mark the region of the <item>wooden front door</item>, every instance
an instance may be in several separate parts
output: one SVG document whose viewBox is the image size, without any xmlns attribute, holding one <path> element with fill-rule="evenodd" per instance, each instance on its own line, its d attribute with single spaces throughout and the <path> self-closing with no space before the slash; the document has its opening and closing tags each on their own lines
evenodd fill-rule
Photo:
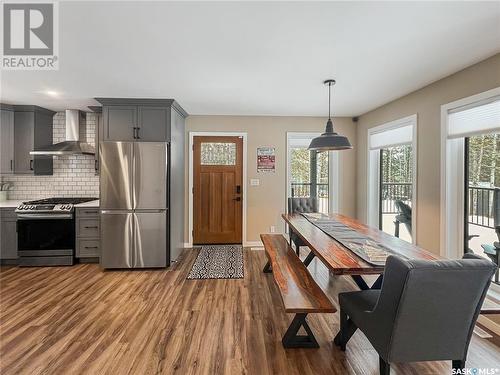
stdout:
<svg viewBox="0 0 500 375">
<path fill-rule="evenodd" d="M 231 244 L 242 243 L 242 210 L 243 194 L 242 173 L 243 141 L 242 137 L 214 136 L 198 136 L 194 138 L 193 151 L 193 171 L 194 175 L 193 192 L 193 244 Z"/>
</svg>

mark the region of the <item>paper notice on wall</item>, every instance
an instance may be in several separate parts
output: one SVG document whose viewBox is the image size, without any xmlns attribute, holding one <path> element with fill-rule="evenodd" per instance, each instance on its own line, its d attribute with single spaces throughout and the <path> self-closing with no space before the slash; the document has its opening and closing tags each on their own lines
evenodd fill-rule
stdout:
<svg viewBox="0 0 500 375">
<path fill-rule="evenodd" d="M 257 172 L 268 172 L 275 173 L 275 147 L 257 147 Z"/>
</svg>

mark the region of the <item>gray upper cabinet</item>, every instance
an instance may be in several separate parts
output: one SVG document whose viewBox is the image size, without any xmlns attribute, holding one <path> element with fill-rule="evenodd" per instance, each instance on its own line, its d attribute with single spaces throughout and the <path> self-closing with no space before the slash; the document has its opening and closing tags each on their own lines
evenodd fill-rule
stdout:
<svg viewBox="0 0 500 375">
<path fill-rule="evenodd" d="M 103 121 L 101 133 L 101 141 L 124 141 L 147 142 L 171 142 L 171 132 L 170 125 L 172 108 L 175 108 L 184 118 L 188 115 L 173 99 L 145 99 L 113 98 L 96 98 L 96 100 L 102 104 L 103 112 Z"/>
<path fill-rule="evenodd" d="M 138 109 L 138 120 L 136 136 L 139 141 L 164 142 L 168 140 L 167 132 L 169 108 L 163 107 L 156 107 L 140 106 Z"/>
<path fill-rule="evenodd" d="M 14 173 L 14 112 L 12 107 L 9 108 L 8 106 L 2 105 L 0 110 L 1 114 L 0 123 L 0 174 L 10 174 Z"/>
<path fill-rule="evenodd" d="M 37 106 L 14 106 L 14 173 L 19 174 L 52 175 L 53 171 L 53 158 L 50 156 L 36 156 L 30 155 L 30 151 L 36 150 L 39 147 L 45 146 L 53 143 L 53 115 L 56 113 Z"/>
<path fill-rule="evenodd" d="M 103 108 L 103 115 L 104 119 L 103 130 L 103 141 L 133 141 L 135 140 L 137 124 L 137 106 L 110 106 Z"/>
</svg>

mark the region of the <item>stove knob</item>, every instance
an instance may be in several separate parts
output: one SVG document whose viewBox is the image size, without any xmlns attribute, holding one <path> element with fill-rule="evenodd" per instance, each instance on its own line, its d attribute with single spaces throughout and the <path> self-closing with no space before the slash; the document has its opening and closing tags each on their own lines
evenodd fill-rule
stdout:
<svg viewBox="0 0 500 375">
<path fill-rule="evenodd" d="M 32 204 L 29 208 L 30 210 L 34 210 L 35 208 L 34 204 L 33 206 Z"/>
</svg>

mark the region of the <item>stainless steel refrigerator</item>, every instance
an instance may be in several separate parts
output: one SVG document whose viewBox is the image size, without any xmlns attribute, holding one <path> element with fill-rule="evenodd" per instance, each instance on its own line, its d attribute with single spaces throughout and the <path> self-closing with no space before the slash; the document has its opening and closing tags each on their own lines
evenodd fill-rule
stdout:
<svg viewBox="0 0 500 375">
<path fill-rule="evenodd" d="M 169 183 L 169 144 L 158 142 L 100 142 L 101 173 L 100 179 L 101 259 L 101 267 L 106 268 L 135 268 L 166 267 L 169 263 L 169 225 L 168 221 Z"/>
</svg>

